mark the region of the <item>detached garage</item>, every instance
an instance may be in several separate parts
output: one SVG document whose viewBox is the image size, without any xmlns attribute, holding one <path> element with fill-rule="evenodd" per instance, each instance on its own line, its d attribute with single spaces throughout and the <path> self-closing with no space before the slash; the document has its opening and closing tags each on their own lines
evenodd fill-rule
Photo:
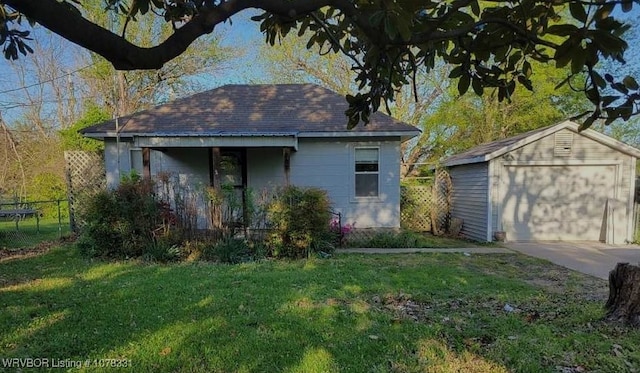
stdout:
<svg viewBox="0 0 640 373">
<path fill-rule="evenodd" d="M 634 227 L 633 214 L 635 171 L 639 150 L 593 130 L 578 131 L 578 125 L 569 120 L 559 124 L 525 133 L 506 139 L 481 145 L 445 160 L 444 165 L 448 168 L 453 182 L 452 217 L 463 220 L 462 234 L 469 238 L 484 241 L 493 241 L 496 232 L 504 232 L 508 241 L 583 240 L 622 244 L 632 240 Z"/>
</svg>

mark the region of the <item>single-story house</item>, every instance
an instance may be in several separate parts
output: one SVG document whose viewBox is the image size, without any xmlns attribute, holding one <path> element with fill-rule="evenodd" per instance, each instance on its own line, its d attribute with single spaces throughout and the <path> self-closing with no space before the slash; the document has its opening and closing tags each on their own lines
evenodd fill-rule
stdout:
<svg viewBox="0 0 640 373">
<path fill-rule="evenodd" d="M 341 213 L 343 224 L 356 224 L 358 228 L 377 227 L 400 227 L 400 191 L 399 180 L 401 153 L 400 143 L 420 134 L 419 129 L 380 113 L 371 114 L 370 122 L 348 131 L 345 113 L 348 106 L 343 96 L 314 84 L 289 84 L 285 85 L 227 85 L 87 128 L 82 131 L 83 135 L 105 141 L 105 162 L 108 188 L 117 186 L 122 176 L 133 170 L 144 176 L 173 175 L 176 182 L 200 194 L 207 186 L 231 184 L 238 189 L 251 188 L 254 192 L 285 185 L 322 188 L 327 191 L 335 211 Z M 202 206 L 198 212 L 198 226 L 205 229 L 207 209 Z"/>
<path fill-rule="evenodd" d="M 484 144 L 448 158 L 442 163 L 448 168 L 453 184 L 451 217 L 463 219 L 462 234 L 469 238 L 482 241 L 493 241 L 495 232 L 504 232 L 508 241 L 553 240 L 574 240 L 597 241 L 619 244 L 632 241 L 634 227 L 633 212 L 636 163 L 640 150 L 591 129 L 580 131 L 577 123 L 566 121 L 505 139 Z"/>
</svg>

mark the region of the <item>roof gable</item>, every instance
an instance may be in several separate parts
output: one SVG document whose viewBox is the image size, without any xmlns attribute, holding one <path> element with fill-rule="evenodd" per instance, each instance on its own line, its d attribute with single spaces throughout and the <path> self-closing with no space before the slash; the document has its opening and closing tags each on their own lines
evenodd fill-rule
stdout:
<svg viewBox="0 0 640 373">
<path fill-rule="evenodd" d="M 514 150 L 534 142 L 542 138 L 562 130 L 567 129 L 624 153 L 640 159 L 640 150 L 626 144 L 594 130 L 590 129 L 579 131 L 579 124 L 568 120 L 563 122 L 516 135 L 508 138 L 479 145 L 464 152 L 445 159 L 443 165 L 448 167 L 465 164 L 485 162 L 494 159 Z"/>
<path fill-rule="evenodd" d="M 343 132 L 382 135 L 389 132 L 400 132 L 411 138 L 419 133 L 417 128 L 380 113 L 374 113 L 367 125 L 359 125 L 351 131 L 346 129 L 347 119 L 345 115 L 348 105 L 344 97 L 332 91 L 313 84 L 286 84 L 282 85 L 228 85 L 180 99 L 146 110 L 119 118 L 117 134 L 121 136 L 186 136 L 289 135 L 321 133 L 338 133 Z M 110 137 L 116 135 L 116 124 L 114 119 L 85 129 L 81 133 L 95 137 Z"/>
</svg>

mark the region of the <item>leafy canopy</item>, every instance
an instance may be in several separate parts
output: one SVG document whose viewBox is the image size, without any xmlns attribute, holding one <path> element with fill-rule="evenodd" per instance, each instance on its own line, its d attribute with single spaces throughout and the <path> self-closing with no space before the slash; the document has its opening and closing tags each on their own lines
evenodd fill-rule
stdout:
<svg viewBox="0 0 640 373">
<path fill-rule="evenodd" d="M 110 116 L 105 109 L 93 104 L 88 104 L 85 112 L 83 116 L 69 127 L 61 130 L 59 132 L 64 150 L 98 151 L 104 149 L 104 142 L 82 136 L 79 131 L 90 126 L 110 119 Z"/>
<path fill-rule="evenodd" d="M 570 66 L 571 74 L 559 82 L 582 92 L 593 105 L 591 110 L 583 114 L 585 128 L 599 118 L 608 124 L 619 118 L 626 120 L 640 111 L 640 87 L 635 79 L 597 71 L 602 60 L 623 61 L 628 44 L 622 37 L 628 27 L 615 18 L 614 10 L 630 11 L 640 0 L 456 0 L 450 1 L 426 0 L 105 0 L 106 10 L 126 19 L 120 35 L 88 21 L 79 0 L 0 0 L 0 43 L 6 58 L 14 59 L 32 50 L 28 47 L 29 33 L 23 19 L 39 23 L 71 41 L 103 56 L 118 69 L 156 69 L 181 54 L 200 36 L 212 32 L 214 27 L 247 8 L 261 9 L 265 12 L 253 19 L 260 23 L 267 42 L 273 44 L 293 30 L 306 39 L 308 48 L 317 47 L 321 53 L 342 53 L 350 58 L 360 91 L 354 95 L 347 95 L 349 126 L 356 126 L 361 120 L 367 122 L 371 112 L 392 101 L 399 87 L 412 83 L 419 68 L 433 69 L 440 60 L 453 66 L 449 78 L 457 80 L 458 91 L 462 94 L 471 89 L 480 96 L 488 87 L 497 89 L 499 100 L 510 100 L 518 85 L 532 91 L 533 61 L 553 63 L 558 67 Z M 141 17 L 161 17 L 174 26 L 174 33 L 154 47 L 139 47 L 128 41 L 127 25 Z"/>
</svg>

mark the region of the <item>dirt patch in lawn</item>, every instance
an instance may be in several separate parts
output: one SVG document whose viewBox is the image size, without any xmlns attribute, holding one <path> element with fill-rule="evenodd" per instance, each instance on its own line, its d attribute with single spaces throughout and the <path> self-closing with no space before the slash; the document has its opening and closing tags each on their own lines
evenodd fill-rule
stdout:
<svg viewBox="0 0 640 373">
<path fill-rule="evenodd" d="M 43 242 L 33 247 L 25 248 L 10 249 L 4 248 L 0 248 L 0 263 L 11 260 L 16 259 L 21 259 L 33 257 L 41 255 L 47 252 L 53 248 L 59 246 L 62 241 L 52 241 L 50 242 Z"/>
<path fill-rule="evenodd" d="M 454 325 L 456 321 L 456 314 L 460 315 L 481 313 L 495 317 L 507 314 L 515 315 L 527 322 L 552 320 L 560 317 L 558 305 L 565 303 L 569 299 L 580 302 L 584 301 L 604 304 L 608 296 L 608 281 L 581 273 L 541 260 L 517 254 L 492 254 L 490 255 L 474 255 L 462 258 L 457 264 L 467 270 L 515 281 L 523 281 L 541 290 L 547 296 L 530 298 L 526 304 L 510 304 L 495 297 L 450 299 L 427 302 L 404 293 L 375 295 L 368 301 L 371 306 L 381 311 L 392 315 L 393 320 L 412 320 L 416 322 L 434 322 Z"/>
<path fill-rule="evenodd" d="M 572 294 L 581 299 L 592 301 L 606 301 L 608 294 L 608 281 L 559 266 L 546 261 L 521 255 L 501 254 L 492 254 L 493 265 L 489 265 L 481 258 L 476 257 L 474 261 L 469 261 L 463 266 L 486 274 L 524 281 L 534 286 L 543 288 L 545 292 L 553 294 Z"/>
</svg>

